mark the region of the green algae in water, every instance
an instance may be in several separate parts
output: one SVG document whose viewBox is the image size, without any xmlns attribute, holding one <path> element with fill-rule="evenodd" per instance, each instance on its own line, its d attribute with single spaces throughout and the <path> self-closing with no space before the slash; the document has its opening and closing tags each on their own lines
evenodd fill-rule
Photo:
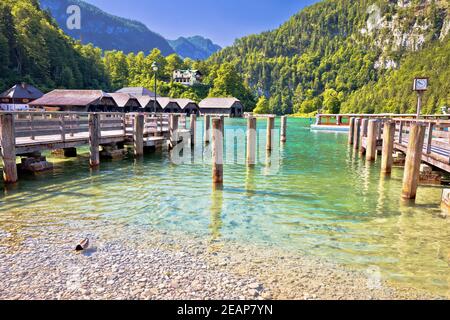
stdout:
<svg viewBox="0 0 450 320">
<path fill-rule="evenodd" d="M 441 186 L 420 186 L 416 205 L 402 203 L 400 195 L 403 169 L 395 168 L 390 178 L 381 178 L 379 161 L 369 165 L 348 147 L 346 134 L 339 133 L 310 132 L 308 120 L 288 119 L 288 143 L 279 147 L 280 165 L 277 170 L 269 170 L 263 161 L 253 168 L 248 168 L 238 162 L 224 165 L 224 189 L 213 190 L 211 183 L 211 167 L 201 142 L 202 120 L 198 122 L 198 141 L 195 152 L 196 159 L 205 159 L 194 164 L 174 165 L 166 151 L 157 151 L 147 154 L 141 161 L 129 157 L 122 161 L 103 162 L 99 170 L 90 171 L 85 154 L 74 160 L 51 159 L 57 167 L 52 173 L 23 177 L 15 188 L 3 188 L 3 195 L 0 199 L 0 234 L 11 241 L 2 244 L 17 243 L 44 230 L 63 233 L 68 229 L 82 232 L 118 234 L 122 225 L 139 229 L 151 226 L 168 232 L 180 230 L 201 236 L 211 241 L 231 240 L 243 243 L 257 243 L 296 251 L 300 253 L 326 258 L 364 271 L 376 266 L 385 278 L 410 286 L 449 296 L 450 231 L 449 220 L 440 218 Z M 246 121 L 241 119 L 227 119 L 227 128 L 245 129 Z M 236 152 L 242 152 L 245 148 L 245 139 L 237 139 Z M 264 159 L 265 148 L 259 148 L 259 156 Z M 265 129 L 265 121 L 258 121 L 258 128 Z M 264 134 L 260 143 L 264 147 Z M 87 152 L 86 147 L 79 152 Z"/>
</svg>

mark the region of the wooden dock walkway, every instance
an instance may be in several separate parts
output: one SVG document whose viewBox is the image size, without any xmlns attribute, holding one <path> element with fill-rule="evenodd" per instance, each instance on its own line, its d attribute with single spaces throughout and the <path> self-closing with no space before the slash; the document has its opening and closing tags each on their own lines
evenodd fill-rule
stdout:
<svg viewBox="0 0 450 320">
<path fill-rule="evenodd" d="M 393 153 L 397 151 L 405 155 L 403 159 L 405 167 L 403 182 L 402 198 L 410 200 L 415 199 L 420 180 L 426 175 L 425 169 L 433 174 L 433 167 L 450 174 L 450 121 L 447 115 L 436 116 L 410 117 L 388 117 L 382 116 L 378 119 L 375 114 L 368 118 L 363 115 L 349 118 L 348 141 L 355 151 L 359 151 L 360 155 L 365 155 L 367 161 L 374 161 L 380 154 L 382 158 L 382 165 L 381 170 L 382 174 L 390 174 L 393 164 Z"/>
<path fill-rule="evenodd" d="M 110 146 L 119 144 L 132 146 L 135 150 L 135 155 L 139 156 L 143 154 L 142 148 L 161 146 L 171 140 L 171 119 L 175 119 L 178 134 L 191 131 L 186 128 L 187 120 L 184 114 L 114 113 L 82 113 L 60 112 L 42 112 L 29 111 L 25 112 L 0 112 L 0 149 L 3 161 L 4 181 L 11 184 L 18 180 L 16 164 L 16 156 L 31 157 L 44 151 L 63 150 L 71 149 L 83 146 L 90 146 L 90 161 L 92 166 L 97 166 L 100 160 L 99 151 L 100 147 Z"/>
</svg>

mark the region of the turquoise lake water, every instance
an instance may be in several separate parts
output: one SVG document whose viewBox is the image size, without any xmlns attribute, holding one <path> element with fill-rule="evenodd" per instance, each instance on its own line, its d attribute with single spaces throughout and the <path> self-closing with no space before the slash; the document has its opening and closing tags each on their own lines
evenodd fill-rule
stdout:
<svg viewBox="0 0 450 320">
<path fill-rule="evenodd" d="M 318 257 L 322 257 L 362 270 L 375 266 L 380 268 L 383 277 L 416 287 L 448 295 L 450 286 L 450 236 L 449 219 L 440 218 L 441 186 L 420 186 L 416 205 L 402 203 L 400 198 L 403 169 L 395 168 L 391 178 L 380 177 L 380 161 L 369 165 L 347 146 L 347 134 L 338 133 L 310 132 L 308 120 L 288 119 L 288 142 L 275 148 L 271 156 L 272 166 L 268 166 L 264 148 L 259 149 L 260 162 L 253 168 L 248 168 L 238 160 L 233 163 L 228 161 L 224 167 L 224 186 L 222 190 L 213 190 L 211 182 L 211 167 L 209 159 L 203 156 L 204 149 L 201 143 L 202 121 L 198 122 L 198 140 L 194 164 L 174 165 L 166 149 L 147 153 L 143 160 L 135 160 L 131 157 L 118 161 L 103 162 L 99 171 L 89 170 L 87 156 L 82 154 L 78 159 L 54 160 L 56 167 L 52 173 L 22 177 L 17 187 L 4 189 L 0 201 L 0 235 L 22 239 L 46 228 L 59 230 L 85 228 L 93 220 L 92 233 L 100 220 L 103 230 L 116 230 L 124 225 L 140 228 L 151 226 L 168 232 L 180 230 L 210 239 L 224 239 L 279 247 Z M 226 119 L 226 129 L 245 129 L 246 121 L 242 119 Z M 243 157 L 245 138 L 236 138 L 235 151 Z M 258 122 L 258 129 L 265 130 L 265 120 Z M 260 142 L 264 146 L 264 134 Z"/>
</svg>

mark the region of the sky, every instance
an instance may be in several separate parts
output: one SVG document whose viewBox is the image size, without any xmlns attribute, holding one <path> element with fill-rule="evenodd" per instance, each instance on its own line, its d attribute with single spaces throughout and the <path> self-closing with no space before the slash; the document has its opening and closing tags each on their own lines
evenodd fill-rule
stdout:
<svg viewBox="0 0 450 320">
<path fill-rule="evenodd" d="M 304 7 L 319 1 L 317 0 L 84 0 L 111 14 L 140 21 L 147 25 L 149 29 L 160 34 L 166 38 L 172 40 L 182 36 L 200 35 L 210 39 L 223 47 L 233 44 L 235 39 L 247 35 L 275 29 Z"/>
</svg>

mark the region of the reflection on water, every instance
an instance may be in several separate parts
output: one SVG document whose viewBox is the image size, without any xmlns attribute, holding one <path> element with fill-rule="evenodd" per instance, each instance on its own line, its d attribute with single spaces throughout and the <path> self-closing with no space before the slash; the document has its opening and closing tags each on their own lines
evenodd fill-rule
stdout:
<svg viewBox="0 0 450 320">
<path fill-rule="evenodd" d="M 288 141 L 282 148 L 278 145 L 271 153 L 279 156 L 274 170 L 274 157 L 269 157 L 264 147 L 257 151 L 262 160 L 254 167 L 243 166 L 237 161 L 224 164 L 224 189 L 212 189 L 210 157 L 205 155 L 205 149 L 201 142 L 203 121 L 198 122 L 198 139 L 193 152 L 196 163 L 179 165 L 171 164 L 168 151 L 160 150 L 147 154 L 142 160 L 127 159 L 120 161 L 103 162 L 99 170 L 89 170 L 87 157 L 83 156 L 76 160 L 50 159 L 56 166 L 54 172 L 42 175 L 22 177 L 18 186 L 5 188 L 0 199 L 0 234 L 3 239 L 0 246 L 12 249 L 29 237 L 46 232 L 63 233 L 67 230 L 119 237 L 121 228 L 128 226 L 140 230 L 147 227 L 157 228 L 167 232 L 183 230 L 216 242 L 223 239 L 262 244 L 327 258 L 364 270 L 378 268 L 384 277 L 444 294 L 449 293 L 450 219 L 441 219 L 439 207 L 441 188 L 432 186 L 420 187 L 416 204 L 406 204 L 401 201 L 402 168 L 394 168 L 391 177 L 380 176 L 380 158 L 374 163 L 367 163 L 346 144 L 346 134 L 311 132 L 307 129 L 308 121 L 289 119 L 288 130 Z M 227 128 L 245 129 L 246 120 L 227 120 Z M 237 139 L 237 150 L 245 150 L 245 139 Z M 258 129 L 264 129 L 267 121 L 258 121 Z M 265 139 L 265 134 L 259 134 L 259 139 Z M 265 141 L 259 141 L 259 146 L 265 146 Z M 78 153 L 83 154 L 89 150 L 85 149 Z"/>
</svg>

